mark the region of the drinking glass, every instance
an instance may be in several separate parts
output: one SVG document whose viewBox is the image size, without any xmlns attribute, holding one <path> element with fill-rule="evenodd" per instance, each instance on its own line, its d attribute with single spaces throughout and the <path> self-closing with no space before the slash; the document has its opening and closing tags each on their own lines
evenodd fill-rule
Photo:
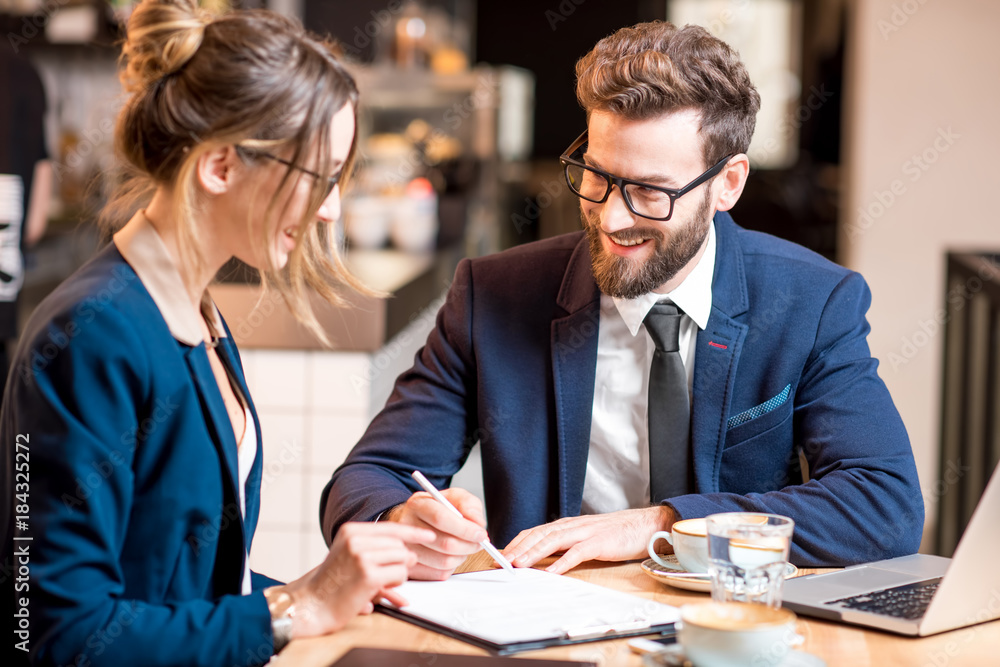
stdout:
<svg viewBox="0 0 1000 667">
<path fill-rule="evenodd" d="M 779 515 L 759 513 L 734 512 L 710 515 L 706 518 L 708 541 L 709 568 L 713 601 L 722 602 L 736 601 L 762 604 L 775 608 L 780 607 L 783 585 L 794 526 L 793 519 Z"/>
</svg>

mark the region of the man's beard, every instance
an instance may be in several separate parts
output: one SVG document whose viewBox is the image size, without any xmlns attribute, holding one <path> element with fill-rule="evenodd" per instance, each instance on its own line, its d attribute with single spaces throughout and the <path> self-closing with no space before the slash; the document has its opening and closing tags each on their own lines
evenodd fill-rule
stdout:
<svg viewBox="0 0 1000 667">
<path fill-rule="evenodd" d="M 633 299 L 657 289 L 673 278 L 695 257 L 706 238 L 709 230 L 710 200 L 710 189 L 706 188 L 702 204 L 691 219 L 667 236 L 658 227 L 633 227 L 615 232 L 613 236 L 620 241 L 629 241 L 650 238 L 654 245 L 654 255 L 648 260 L 643 262 L 614 255 L 604 250 L 599 221 L 596 217 L 592 220 L 583 219 L 590 247 L 593 274 L 600 290 L 609 296 L 626 299 Z"/>
</svg>

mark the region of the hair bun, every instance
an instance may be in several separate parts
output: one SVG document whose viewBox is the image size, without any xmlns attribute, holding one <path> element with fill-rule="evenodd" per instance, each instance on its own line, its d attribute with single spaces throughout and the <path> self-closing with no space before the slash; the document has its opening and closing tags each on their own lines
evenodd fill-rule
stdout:
<svg viewBox="0 0 1000 667">
<path fill-rule="evenodd" d="M 133 12 L 127 24 L 127 34 L 122 53 L 127 65 L 121 74 L 122 84 L 128 92 L 135 92 L 182 68 L 196 53 L 202 42 L 205 28 L 212 20 L 212 15 L 199 8 L 196 0 L 143 0 Z"/>
</svg>

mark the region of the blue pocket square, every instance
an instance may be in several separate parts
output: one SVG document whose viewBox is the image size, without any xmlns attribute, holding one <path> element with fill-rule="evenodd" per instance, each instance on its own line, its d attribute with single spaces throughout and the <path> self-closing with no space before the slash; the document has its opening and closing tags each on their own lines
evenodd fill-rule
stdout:
<svg viewBox="0 0 1000 667">
<path fill-rule="evenodd" d="M 789 384 L 777 395 L 763 403 L 742 412 L 730 418 L 727 423 L 727 429 L 731 429 L 735 427 L 750 421 L 770 412 L 784 404 L 787 400 L 790 394 L 791 385 Z"/>
</svg>

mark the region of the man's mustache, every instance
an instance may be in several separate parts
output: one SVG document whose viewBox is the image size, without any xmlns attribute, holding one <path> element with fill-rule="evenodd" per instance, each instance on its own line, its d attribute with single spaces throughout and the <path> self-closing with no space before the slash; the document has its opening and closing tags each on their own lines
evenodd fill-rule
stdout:
<svg viewBox="0 0 1000 667">
<path fill-rule="evenodd" d="M 605 235 L 614 240 L 620 242 L 629 242 L 650 239 L 654 240 L 658 243 L 662 242 L 664 237 L 663 231 L 655 227 L 636 227 L 636 226 L 610 233 L 604 232 L 600 226 L 600 221 L 595 217 L 585 216 L 585 221 L 588 226 L 592 227 L 596 233 Z"/>
</svg>

